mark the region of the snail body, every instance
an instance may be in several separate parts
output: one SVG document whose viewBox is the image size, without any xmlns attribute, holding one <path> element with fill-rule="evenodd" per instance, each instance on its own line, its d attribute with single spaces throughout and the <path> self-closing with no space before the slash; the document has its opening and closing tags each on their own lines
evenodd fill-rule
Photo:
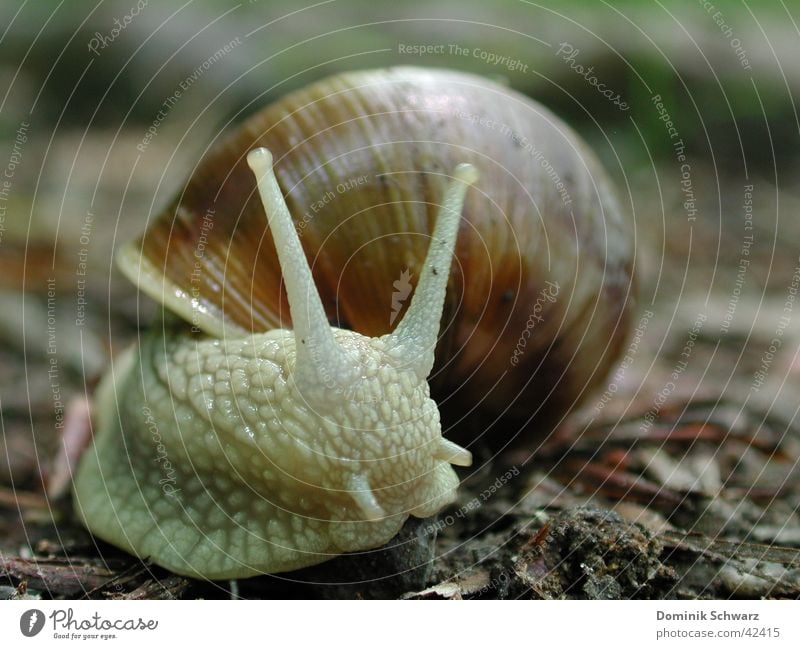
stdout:
<svg viewBox="0 0 800 649">
<path fill-rule="evenodd" d="M 232 578 L 309 566 L 339 553 L 376 547 L 390 540 L 408 516 L 432 516 L 453 499 L 459 481 L 449 464 L 468 465 L 471 453 L 442 437 L 439 410 L 452 422 L 476 411 L 521 422 L 561 416 L 601 381 L 619 353 L 627 332 L 633 259 L 632 235 L 609 182 L 591 152 L 559 119 L 528 98 L 477 76 L 441 70 L 397 68 L 341 74 L 289 94 L 250 118 L 209 152 L 179 196 L 138 241 L 126 245 L 117 259 L 124 274 L 177 317 L 173 329 L 150 333 L 98 389 L 96 439 L 79 466 L 75 492 L 78 515 L 97 536 L 182 574 L 212 578 Z M 500 449 L 513 440 L 503 430 L 481 441 Z M 451 430 L 461 444 L 474 442 L 467 426 Z"/>
<path fill-rule="evenodd" d="M 283 266 L 295 328 L 226 339 L 197 339 L 178 332 L 146 336 L 136 354 L 130 352 L 99 391 L 98 435 L 79 467 L 74 492 L 78 515 L 95 535 L 181 574 L 212 579 L 236 578 L 309 566 L 341 553 L 377 547 L 392 539 L 408 516 L 429 517 L 454 500 L 459 481 L 449 464 L 470 465 L 471 453 L 442 438 L 437 406 L 430 398 L 426 379 L 431 369 L 449 266 L 467 184 L 474 181 L 475 169 L 467 164 L 457 168 L 445 199 L 418 290 L 409 311 L 395 332 L 375 339 L 329 326 L 311 279 L 311 273 L 273 173 L 271 155 L 263 148 L 249 154 Z"/>
</svg>

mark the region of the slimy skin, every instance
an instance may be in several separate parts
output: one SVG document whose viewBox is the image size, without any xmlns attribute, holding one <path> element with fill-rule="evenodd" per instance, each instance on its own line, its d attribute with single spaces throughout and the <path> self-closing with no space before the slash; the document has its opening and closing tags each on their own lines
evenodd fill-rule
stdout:
<svg viewBox="0 0 800 649">
<path fill-rule="evenodd" d="M 477 174 L 469 165 L 458 166 L 448 187 L 419 284 L 405 318 L 393 333 L 375 339 L 329 326 L 291 220 L 273 174 L 271 156 L 262 148 L 249 155 L 279 254 L 295 330 L 280 329 L 233 339 L 211 339 L 160 331 L 145 336 L 139 347 L 128 351 L 103 380 L 96 396 L 94 442 L 81 460 L 74 486 L 75 511 L 88 529 L 98 537 L 182 575 L 212 579 L 238 578 L 296 569 L 321 562 L 341 553 L 375 548 L 392 539 L 409 515 L 429 517 L 454 500 L 459 481 L 450 464 L 469 466 L 471 453 L 442 438 L 437 406 L 430 398 L 426 379 L 431 369 L 447 279 L 464 196 Z M 128 252 L 122 266 L 142 263 Z"/>
<path fill-rule="evenodd" d="M 381 362 L 381 342 L 338 330 L 337 340 L 359 346 L 366 374 L 348 396 L 331 393 L 329 402 L 308 403 L 292 386 L 291 373 L 296 354 L 292 332 L 277 330 L 243 339 L 227 341 L 150 336 L 123 363 L 114 391 L 120 399 L 118 417 L 113 398 L 98 413 L 99 434 L 94 448 L 83 459 L 76 485 L 82 519 L 95 534 L 143 559 L 148 557 L 177 573 L 217 579 L 288 570 L 320 562 L 336 554 L 379 546 L 395 535 L 409 514 L 428 517 L 453 500 L 459 482 L 447 461 L 434 457 L 441 454 L 438 410 L 428 394 L 427 383 Z"/>
</svg>

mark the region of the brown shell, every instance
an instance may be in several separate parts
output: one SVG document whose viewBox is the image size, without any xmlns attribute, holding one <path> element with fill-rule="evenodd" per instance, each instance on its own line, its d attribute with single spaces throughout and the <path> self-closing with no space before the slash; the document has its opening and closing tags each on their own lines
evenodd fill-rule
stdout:
<svg viewBox="0 0 800 649">
<path fill-rule="evenodd" d="M 373 336 L 388 332 L 402 317 L 395 307 L 409 304 L 402 275 L 408 269 L 414 285 L 425 254 L 445 179 L 460 161 L 476 165 L 481 178 L 468 193 L 450 279 L 432 383 L 434 393 L 450 423 L 477 411 L 479 431 L 499 414 L 523 420 L 560 417 L 602 379 L 618 355 L 628 330 L 633 250 L 631 230 L 595 157 L 567 125 L 530 98 L 478 76 L 437 69 L 395 68 L 342 74 L 316 82 L 269 105 L 238 127 L 202 161 L 182 192 L 131 250 L 122 268 L 147 293 L 172 307 L 214 336 L 292 326 L 274 247 L 245 157 L 253 147 L 265 146 L 274 154 L 276 174 L 294 218 L 331 323 Z M 501 435 L 491 445 L 500 447 L 508 441 Z"/>
</svg>

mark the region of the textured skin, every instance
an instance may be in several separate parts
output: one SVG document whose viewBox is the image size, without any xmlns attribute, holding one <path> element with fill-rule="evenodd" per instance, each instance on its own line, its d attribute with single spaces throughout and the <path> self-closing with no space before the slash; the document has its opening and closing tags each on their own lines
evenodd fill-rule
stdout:
<svg viewBox="0 0 800 649">
<path fill-rule="evenodd" d="M 291 331 L 275 330 L 239 339 L 215 340 L 151 334 L 125 355 L 99 388 L 95 441 L 82 460 L 75 483 L 76 510 L 86 526 L 98 537 L 181 574 L 215 579 L 243 577 L 313 565 L 340 553 L 377 547 L 391 539 L 409 515 L 430 516 L 454 499 L 458 480 L 450 464 L 433 456 L 442 438 L 437 407 L 429 397 L 428 385 L 411 371 L 395 367 L 383 350 L 384 340 L 335 329 L 336 338 L 362 368 L 360 380 L 344 393 L 321 386 L 300 391 L 291 379 L 296 345 Z M 386 517 L 371 521 L 354 499 L 354 475 L 365 479 Z"/>
</svg>

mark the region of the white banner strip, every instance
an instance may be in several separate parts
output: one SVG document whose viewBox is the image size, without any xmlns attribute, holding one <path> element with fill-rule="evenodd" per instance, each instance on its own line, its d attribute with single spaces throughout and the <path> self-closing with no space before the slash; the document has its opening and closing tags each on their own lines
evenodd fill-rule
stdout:
<svg viewBox="0 0 800 649">
<path fill-rule="evenodd" d="M 154 601 L 132 602 L 88 601 L 65 602 L 30 600 L 4 602 L 0 607 L 0 633 L 4 646 L 27 647 L 72 645 L 117 647 L 184 646 L 187 641 L 202 641 L 202 646 L 224 646 L 309 647 L 343 643 L 349 648 L 409 649 L 409 643 L 420 642 L 423 646 L 492 647 L 508 640 L 525 647 L 561 647 L 583 642 L 588 646 L 636 647 L 683 646 L 688 642 L 706 647 L 799 647 L 800 603 L 756 601 L 660 601 L 596 602 L 489 601 L 452 603 L 411 601 L 357 602 L 333 601 Z"/>
</svg>

